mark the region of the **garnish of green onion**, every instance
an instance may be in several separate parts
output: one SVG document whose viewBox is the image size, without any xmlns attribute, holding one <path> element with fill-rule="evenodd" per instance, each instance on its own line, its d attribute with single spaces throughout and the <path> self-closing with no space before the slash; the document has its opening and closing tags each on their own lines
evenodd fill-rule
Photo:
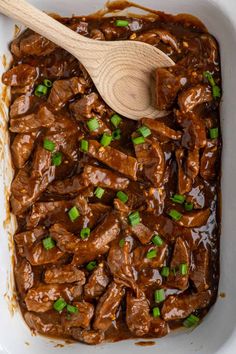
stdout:
<svg viewBox="0 0 236 354">
<path fill-rule="evenodd" d="M 219 130 L 216 126 L 216 128 L 212 128 L 209 130 L 209 134 L 211 139 L 215 139 L 218 138 L 219 134 Z"/>
<path fill-rule="evenodd" d="M 111 118 L 111 122 L 115 128 L 118 128 L 119 124 L 121 123 L 122 119 L 118 114 L 114 114 Z"/>
<path fill-rule="evenodd" d="M 184 327 L 189 328 L 190 328 L 197 325 L 199 323 L 200 319 L 196 316 L 192 314 L 184 320 L 183 325 Z"/>
<path fill-rule="evenodd" d="M 87 125 L 89 129 L 91 132 L 97 130 L 99 127 L 99 123 L 97 119 L 96 118 L 95 116 L 94 118 L 93 118 L 89 120 L 88 119 Z"/>
<path fill-rule="evenodd" d="M 126 203 L 128 200 L 128 195 L 125 193 L 121 191 L 118 191 L 116 195 L 117 197 L 121 202 Z"/>
<path fill-rule="evenodd" d="M 140 216 L 138 211 L 131 213 L 128 217 L 131 227 L 132 226 L 138 225 L 140 222 Z"/>
<path fill-rule="evenodd" d="M 112 141 L 112 135 L 110 135 L 106 133 L 104 133 L 100 141 L 101 145 L 105 147 L 109 145 L 110 145 L 110 144 Z"/>
<path fill-rule="evenodd" d="M 115 26 L 120 27 L 125 27 L 129 25 L 129 21 L 125 20 L 116 20 L 115 22 Z"/>
<path fill-rule="evenodd" d="M 46 96 L 48 92 L 48 87 L 47 87 L 44 85 L 41 84 L 37 86 L 34 92 L 35 96 L 40 97 Z"/>
<path fill-rule="evenodd" d="M 99 199 L 101 199 L 105 191 L 103 188 L 99 187 L 97 187 L 94 193 L 95 196 Z"/>
<path fill-rule="evenodd" d="M 75 206 L 71 208 L 68 213 L 70 219 L 73 223 L 80 215 L 80 214 L 76 206 Z"/>
<path fill-rule="evenodd" d="M 152 239 L 153 244 L 157 246 L 162 246 L 164 242 L 160 236 L 158 235 L 154 235 Z"/>
<path fill-rule="evenodd" d="M 145 138 L 142 136 L 138 137 L 132 138 L 133 144 L 136 145 L 142 144 L 145 143 Z"/>
<path fill-rule="evenodd" d="M 80 232 L 80 237 L 83 239 L 85 239 L 89 237 L 90 235 L 91 230 L 90 229 L 89 227 L 85 227 L 87 228 L 83 228 Z"/>
<path fill-rule="evenodd" d="M 68 312 L 73 314 L 78 313 L 78 308 L 75 306 L 74 306 L 67 304 L 66 308 Z"/>
<path fill-rule="evenodd" d="M 171 209 L 168 214 L 173 220 L 177 221 L 181 219 L 182 215 L 181 213 L 174 209 Z"/>
<path fill-rule="evenodd" d="M 53 307 L 55 310 L 59 312 L 63 310 L 67 305 L 66 301 L 62 298 L 60 298 L 54 302 Z"/>
<path fill-rule="evenodd" d="M 121 138 L 121 132 L 120 128 L 115 129 L 112 133 L 112 139 L 115 140 L 120 140 Z"/>
<path fill-rule="evenodd" d="M 208 81 L 212 87 L 212 94 L 214 99 L 216 99 L 221 97 L 221 90 L 219 86 L 217 85 L 216 84 L 212 74 L 208 71 L 206 71 L 202 73 L 204 74 L 203 75 Z"/>
<path fill-rule="evenodd" d="M 163 267 L 162 267 L 161 271 L 161 275 L 164 277 L 168 277 L 170 273 L 170 271 L 169 267 L 165 266 Z"/>
<path fill-rule="evenodd" d="M 151 130 L 147 127 L 144 125 L 140 127 L 137 131 L 145 138 L 151 135 Z"/>
<path fill-rule="evenodd" d="M 125 239 L 124 238 L 119 241 L 119 245 L 122 249 L 124 247 L 125 243 Z"/>
<path fill-rule="evenodd" d="M 207 71 L 203 72 L 204 79 L 205 78 L 206 78 L 210 84 L 211 86 L 215 86 L 215 81 L 212 74 L 208 71 Z"/>
<path fill-rule="evenodd" d="M 193 203 L 186 203 L 185 202 L 184 207 L 186 211 L 190 211 L 193 210 Z"/>
<path fill-rule="evenodd" d="M 86 269 L 89 271 L 91 271 L 95 269 L 97 265 L 97 262 L 96 261 L 92 261 L 90 262 L 86 265 Z"/>
<path fill-rule="evenodd" d="M 55 242 L 49 235 L 47 238 L 43 239 L 43 242 L 42 240 L 43 245 L 46 250 L 50 250 L 55 247 Z"/>
<path fill-rule="evenodd" d="M 176 203 L 183 204 L 186 198 L 184 195 L 176 194 L 172 197 L 171 196 L 171 200 Z"/>
<path fill-rule="evenodd" d="M 47 151 L 53 152 L 55 150 L 55 146 L 56 146 L 54 142 L 48 139 L 44 139 L 43 145 L 44 149 L 49 150 Z"/>
<path fill-rule="evenodd" d="M 153 317 L 155 318 L 160 317 L 160 311 L 159 307 L 155 307 L 152 309 Z"/>
<path fill-rule="evenodd" d="M 221 96 L 221 90 L 219 86 L 217 85 L 216 85 L 212 87 L 212 92 L 214 99 L 222 97 Z"/>
<path fill-rule="evenodd" d="M 149 259 L 155 258 L 157 255 L 157 250 L 155 249 L 151 249 L 153 250 L 148 251 L 146 255 L 146 258 Z"/>
<path fill-rule="evenodd" d="M 186 263 L 182 263 L 181 265 L 180 263 L 179 271 L 180 269 L 180 274 L 184 276 L 185 275 L 187 275 L 188 271 L 188 265 Z"/>
<path fill-rule="evenodd" d="M 164 289 L 157 289 L 159 290 L 155 290 L 154 297 L 156 303 L 160 303 L 164 301 L 165 299 L 165 293 Z"/>
<path fill-rule="evenodd" d="M 55 166 L 60 166 L 62 162 L 62 154 L 61 152 L 57 152 L 53 154 L 52 157 L 52 164 Z"/>
<path fill-rule="evenodd" d="M 83 152 L 87 152 L 89 148 L 89 144 L 87 140 L 82 139 L 80 143 L 80 147 Z"/>
<path fill-rule="evenodd" d="M 51 88 L 53 85 L 52 81 L 48 79 L 44 79 L 43 83 L 47 88 Z"/>
</svg>

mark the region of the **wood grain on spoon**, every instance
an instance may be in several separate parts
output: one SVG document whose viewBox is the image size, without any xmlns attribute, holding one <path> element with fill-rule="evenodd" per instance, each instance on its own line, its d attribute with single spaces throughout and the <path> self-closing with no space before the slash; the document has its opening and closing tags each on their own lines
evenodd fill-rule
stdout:
<svg viewBox="0 0 236 354">
<path fill-rule="evenodd" d="M 115 111 L 131 119 L 139 119 L 143 117 L 157 118 L 166 114 L 165 112 L 156 110 L 153 93 L 154 79 L 153 73 L 157 67 L 164 67 L 174 65 L 174 62 L 164 53 L 158 49 L 145 43 L 134 41 L 97 41 L 81 36 L 23 0 L 0 0 L 0 11 L 6 15 L 19 21 L 31 29 L 45 37 L 72 54 L 82 63 L 89 73 L 97 89 L 106 103 Z"/>
</svg>

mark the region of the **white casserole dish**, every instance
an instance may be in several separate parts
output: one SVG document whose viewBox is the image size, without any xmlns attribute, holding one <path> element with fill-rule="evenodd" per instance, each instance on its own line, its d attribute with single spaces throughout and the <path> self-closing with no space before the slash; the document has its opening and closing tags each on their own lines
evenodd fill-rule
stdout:
<svg viewBox="0 0 236 354">
<path fill-rule="evenodd" d="M 12 247 L 11 238 L 14 231 L 14 218 L 10 217 L 6 200 L 9 195 L 9 189 L 12 173 L 6 130 L 7 106 L 0 101 L 0 201 L 1 205 L 0 222 L 0 354 L 23 354 L 32 353 L 37 354 L 57 352 L 71 354 L 77 353 L 84 354 L 111 354 L 109 353 L 119 354 L 123 351 L 133 354 L 143 353 L 188 354 L 198 353 L 203 354 L 231 354 L 236 353 L 236 272 L 234 273 L 235 264 L 236 236 L 236 218 L 234 214 L 236 207 L 236 191 L 235 187 L 236 175 L 236 163 L 234 166 L 234 152 L 236 148 L 236 121 L 235 117 L 236 107 L 235 91 L 236 75 L 234 68 L 236 61 L 236 0 L 230 0 L 158 0 L 137 0 L 134 2 L 171 13 L 190 13 L 200 18 L 220 43 L 224 94 L 221 109 L 221 120 L 224 146 L 223 150 L 222 181 L 222 192 L 223 196 L 222 209 L 221 270 L 219 293 L 225 292 L 225 299 L 219 296 L 217 302 L 203 322 L 196 330 L 187 333 L 180 331 L 175 332 L 167 337 L 156 340 L 156 345 L 148 347 L 135 346 L 132 340 L 97 346 L 88 346 L 77 343 L 59 346 L 57 341 L 38 336 L 33 336 L 24 322 L 18 309 L 11 314 L 14 304 L 12 273 Z M 105 0 L 30 0 L 31 3 L 48 12 L 58 13 L 62 15 L 83 14 L 91 13 L 103 6 Z M 14 22 L 4 16 L 0 16 L 0 54 L 2 59 L 0 63 L 0 76 L 6 69 L 4 65 L 4 55 L 6 55 L 8 64 L 11 58 L 7 47 L 14 34 Z M 5 90 L 1 86 L 2 94 Z"/>
</svg>

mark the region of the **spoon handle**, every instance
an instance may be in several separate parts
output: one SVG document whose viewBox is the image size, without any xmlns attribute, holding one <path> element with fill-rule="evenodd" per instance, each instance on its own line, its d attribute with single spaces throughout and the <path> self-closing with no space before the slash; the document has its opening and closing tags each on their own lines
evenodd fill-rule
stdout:
<svg viewBox="0 0 236 354">
<path fill-rule="evenodd" d="M 0 12 L 10 17 L 15 19 L 36 32 L 40 34 L 59 46 L 63 48 L 79 59 L 82 64 L 87 64 L 86 61 L 89 60 L 89 62 L 94 61 L 94 59 L 98 60 L 99 54 L 104 55 L 103 50 L 107 48 L 106 42 L 97 41 L 87 38 L 73 31 L 24 0 L 0 0 Z"/>
</svg>

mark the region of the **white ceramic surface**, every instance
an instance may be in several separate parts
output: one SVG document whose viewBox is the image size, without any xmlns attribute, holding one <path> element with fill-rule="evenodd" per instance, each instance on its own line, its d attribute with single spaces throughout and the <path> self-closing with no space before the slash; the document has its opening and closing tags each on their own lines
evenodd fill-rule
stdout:
<svg viewBox="0 0 236 354">
<path fill-rule="evenodd" d="M 77 353 L 86 354 L 119 354 L 123 352 L 134 354 L 144 353 L 149 354 L 195 354 L 232 354 L 236 353 L 236 218 L 235 214 L 236 206 L 236 166 L 235 162 L 236 140 L 236 100 L 235 96 L 236 86 L 236 72 L 235 68 L 236 58 L 236 0 L 136 0 L 136 2 L 171 13 L 191 13 L 199 17 L 207 26 L 210 32 L 215 35 L 220 44 L 224 95 L 221 110 L 223 137 L 223 163 L 222 170 L 223 174 L 222 183 L 223 200 L 221 248 L 221 275 L 219 292 L 224 292 L 227 296 L 223 299 L 219 297 L 217 302 L 203 322 L 197 329 L 189 333 L 176 332 L 165 338 L 156 340 L 156 346 L 146 347 L 135 346 L 133 340 L 112 344 L 101 345 L 93 347 L 80 344 L 71 344 L 61 348 L 56 345 L 60 342 L 51 340 L 38 336 L 34 337 L 25 324 L 18 310 L 12 317 L 9 308 L 9 300 L 12 296 L 12 291 L 8 284 L 12 284 L 11 249 L 11 235 L 14 229 L 14 218 L 11 223 L 5 221 L 7 206 L 5 199 L 10 183 L 12 173 L 6 135 L 6 107 L 0 110 L 0 242 L 0 354 L 44 354 L 62 353 L 73 354 Z M 34 4 L 44 10 L 65 15 L 77 14 L 78 15 L 91 13 L 102 7 L 104 0 L 30 0 Z M 8 45 L 14 34 L 14 22 L 4 16 L 0 16 L 0 58 L 6 53 L 9 63 L 10 57 Z M 0 59 L 0 75 L 5 69 Z"/>
</svg>

